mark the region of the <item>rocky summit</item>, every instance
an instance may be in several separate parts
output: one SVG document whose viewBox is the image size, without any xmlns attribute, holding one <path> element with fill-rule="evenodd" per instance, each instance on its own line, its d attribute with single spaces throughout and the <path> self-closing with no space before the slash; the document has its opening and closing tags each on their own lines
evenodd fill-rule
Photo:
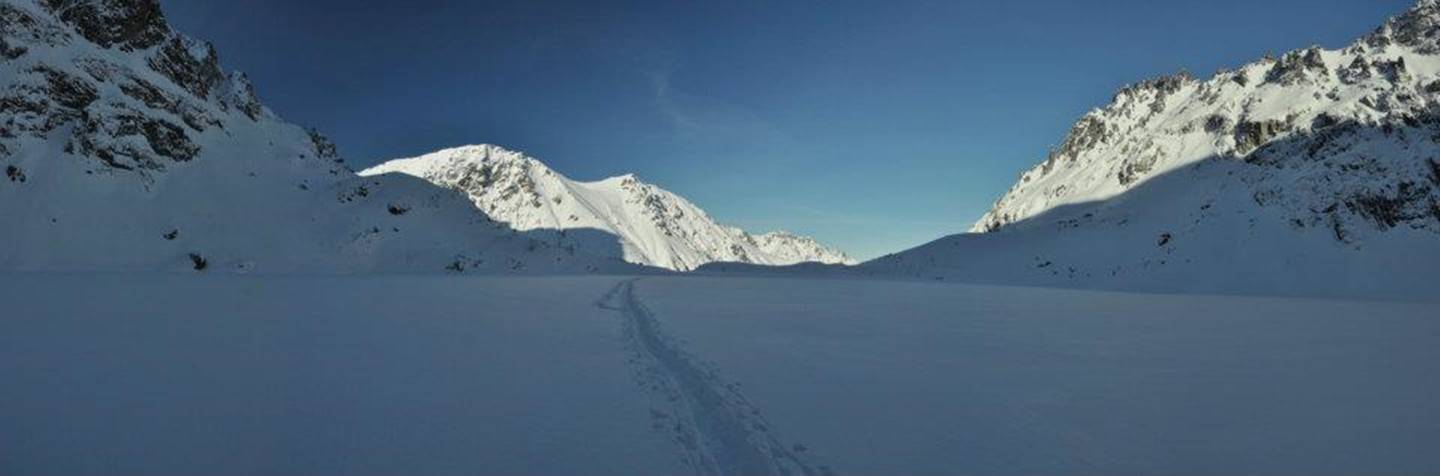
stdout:
<svg viewBox="0 0 1440 476">
<path fill-rule="evenodd" d="M 925 278 L 1144 290 L 1414 297 L 1431 292 L 1424 283 L 1440 277 L 1424 257 L 1440 254 L 1440 5 L 1425 0 L 1342 49 L 1309 47 L 1266 58 L 1201 79 L 1185 73 L 1148 80 L 1120 89 L 1111 103 L 1085 114 L 1047 158 L 1026 172 L 965 235 L 952 236 L 866 264 L 867 272 L 907 274 Z"/>
<path fill-rule="evenodd" d="M 1436 159 L 1440 141 L 1440 6 L 1426 0 L 1345 48 L 1329 51 L 1315 46 L 1260 60 L 1201 80 L 1184 73 L 1142 82 L 1121 90 L 1110 104 L 1084 115 L 1046 160 L 1027 172 L 971 230 L 978 232 L 993 231 L 1060 207 L 1119 196 L 1159 176 L 1220 161 L 1239 166 L 1223 182 L 1250 191 L 1256 207 L 1274 208 L 1299 229 L 1316 229 L 1349 243 L 1370 231 L 1382 231 L 1400 226 L 1440 233 L 1440 166 Z"/>
</svg>

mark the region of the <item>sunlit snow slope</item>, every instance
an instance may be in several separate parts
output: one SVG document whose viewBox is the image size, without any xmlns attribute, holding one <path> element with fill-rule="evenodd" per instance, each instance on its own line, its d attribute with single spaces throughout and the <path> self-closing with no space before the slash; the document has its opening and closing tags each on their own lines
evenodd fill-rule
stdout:
<svg viewBox="0 0 1440 476">
<path fill-rule="evenodd" d="M 612 252 L 630 262 L 686 271 L 710 262 L 732 262 L 768 265 L 786 265 L 804 262 L 851 263 L 851 259 L 841 252 L 818 243 L 814 239 L 783 232 L 753 235 L 734 227 L 718 224 L 696 205 L 675 194 L 628 175 L 592 182 L 578 182 L 559 174 L 536 159 L 489 144 L 448 149 L 418 157 L 394 160 L 360 172 L 364 176 L 381 176 L 392 172 L 418 177 L 467 194 L 481 210 L 519 230 L 561 231 L 561 243 L 599 254 Z M 596 241 L 586 237 L 566 236 L 565 230 L 593 230 L 613 235 L 617 239 Z"/>
<path fill-rule="evenodd" d="M 1314 47 L 1267 58 L 1201 81 L 1185 74 L 1147 81 L 1121 90 L 1112 103 L 1085 115 L 1048 159 L 1026 173 L 973 228 L 976 235 L 955 236 L 872 262 L 869 270 L 935 278 L 1168 290 L 1392 296 L 1424 296 L 1440 274 L 1434 262 L 1440 258 L 1440 5 L 1426 0 L 1340 51 Z"/>
</svg>

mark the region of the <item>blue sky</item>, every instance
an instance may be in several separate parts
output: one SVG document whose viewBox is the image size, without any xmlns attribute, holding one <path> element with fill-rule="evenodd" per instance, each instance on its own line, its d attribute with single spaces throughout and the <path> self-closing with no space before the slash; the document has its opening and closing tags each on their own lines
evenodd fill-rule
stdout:
<svg viewBox="0 0 1440 476">
<path fill-rule="evenodd" d="M 1341 47 L 1412 4 L 1411 0 L 1151 0 L 986 2 L 930 1 L 543 2 L 272 0 L 161 0 L 175 27 L 215 42 L 227 67 L 250 73 L 263 100 L 286 119 L 326 131 L 352 163 L 362 166 L 457 145 L 488 142 L 527 152 L 575 179 L 590 180 L 630 172 L 691 199 L 719 220 L 755 231 L 784 229 L 812 235 L 865 259 L 965 230 L 1087 110 L 1104 104 L 1124 84 L 1185 69 L 1203 76 L 1262 56 L 1314 44 Z"/>
</svg>

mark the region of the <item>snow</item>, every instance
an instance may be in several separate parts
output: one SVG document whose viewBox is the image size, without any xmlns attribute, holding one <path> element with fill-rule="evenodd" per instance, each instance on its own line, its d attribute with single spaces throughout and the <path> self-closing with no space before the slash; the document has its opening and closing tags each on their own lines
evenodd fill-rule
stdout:
<svg viewBox="0 0 1440 476">
<path fill-rule="evenodd" d="M 1433 285 L 1440 277 L 1434 257 L 1440 256 L 1440 243 L 1433 231 L 1400 227 L 1383 232 L 1355 230 L 1352 244 L 1336 240 L 1330 223 L 1322 222 L 1299 229 L 1276 208 L 1255 208 L 1253 192 L 1231 180 L 1248 166 L 1229 162 L 1210 162 L 1156 178 L 1118 198 L 1062 208 L 990 233 L 956 235 L 863 264 L 858 273 L 982 284 L 1000 284 L 1173 293 L 1210 293 L 1273 296 L 1333 297 L 1435 301 L 1440 298 Z"/>
<path fill-rule="evenodd" d="M 618 320 L 592 303 L 614 284 L 615 278 L 321 277 L 45 274 L 0 276 L 0 294 L 7 306 L 0 327 L 0 422 L 7 434 L 0 452 L 0 474 L 46 474 L 672 474 L 684 472 L 668 442 L 648 427 L 646 401 L 630 378 L 617 341 Z"/>
<path fill-rule="evenodd" d="M 668 277 L 364 277 L 53 273 L 0 275 L 0 379 L 0 424 L 11 435 L 0 453 L 0 474 L 576 474 L 766 474 L 785 467 L 808 474 L 1423 474 L 1440 468 L 1431 444 L 1440 437 L 1438 385 L 1440 324 L 1429 304 L 1187 295 L 1134 294 L 851 279 Z"/>
<path fill-rule="evenodd" d="M 0 428 L 0 474 L 1422 474 L 1440 472 L 1440 389 L 1434 283 L 1440 282 L 1440 161 L 1440 48 L 1428 43 L 1440 29 L 1440 5 L 1428 0 L 1344 50 L 1304 49 L 1202 80 L 1178 76 L 1141 83 L 1085 117 L 1055 155 L 1025 175 L 974 230 L 860 265 L 812 239 L 782 231 L 757 235 L 717 223 L 692 202 L 630 174 L 594 182 L 573 181 L 524 154 L 485 144 L 445 150 L 354 174 L 322 135 L 286 122 L 259 103 L 243 74 L 222 72 L 211 47 L 134 13 L 149 3 L 99 2 L 99 25 L 67 24 L 36 0 L 0 0 L 7 23 L 0 31 L 0 167 Z M 134 38 L 88 40 L 133 19 L 143 31 Z M 682 276 L 634 264 L 698 272 Z"/>
<path fill-rule="evenodd" d="M 636 292 L 667 333 L 739 386 L 782 436 L 805 446 L 814 458 L 846 474 L 1415 474 L 1435 472 L 1440 461 L 1429 448 L 1440 436 L 1440 384 L 1430 376 L 1440 369 L 1440 350 L 1432 342 L 1440 329 L 1431 305 L 1188 295 L 1150 295 L 885 281 L 683 277 L 640 280 Z"/>
<path fill-rule="evenodd" d="M 1122 89 L 1112 103 L 1086 114 L 1049 158 L 1027 172 L 966 235 L 950 236 L 864 264 L 861 273 L 942 280 L 1138 291 L 1432 300 L 1440 269 L 1431 264 L 1440 253 L 1440 125 L 1440 50 L 1432 41 L 1440 24 L 1440 6 L 1424 1 L 1346 48 L 1332 51 L 1314 47 L 1260 60 L 1203 80 L 1184 74 L 1153 79 Z"/>
<path fill-rule="evenodd" d="M 534 158 L 493 145 L 473 145 L 438 151 L 418 157 L 393 160 L 360 172 L 363 177 L 396 173 L 423 178 L 440 186 L 455 189 L 468 195 L 480 211 L 521 231 L 594 230 L 613 235 L 615 239 L 597 243 L 567 237 L 560 232 L 559 241 L 596 255 L 620 257 L 632 263 L 685 271 L 713 262 L 735 262 L 772 265 L 787 265 L 805 262 L 854 264 L 853 260 L 839 251 L 820 244 L 815 239 L 778 231 L 756 236 L 737 228 L 719 224 L 699 207 L 680 196 L 627 174 L 592 182 L 579 182 L 565 177 Z"/>
<path fill-rule="evenodd" d="M 324 136 L 282 120 L 256 101 L 244 75 L 214 71 L 220 77 L 180 77 L 172 72 L 219 68 L 209 46 L 160 25 L 181 50 L 168 53 L 163 45 L 134 50 L 101 47 L 35 1 L 3 0 L 0 8 L 22 20 L 3 32 L 8 45 L 25 48 L 18 57 L 0 62 L 0 86 L 6 99 L 0 107 L 0 167 L 22 172 L 26 180 L 0 179 L 0 270 L 190 271 L 193 254 L 207 260 L 209 273 L 442 273 L 450 271 L 493 274 L 577 273 L 621 270 L 639 272 L 617 259 L 588 255 L 557 244 L 552 237 L 517 232 L 475 210 L 464 196 L 407 176 L 359 177 L 349 170 Z M 140 3 L 99 6 L 118 15 Z"/>
<path fill-rule="evenodd" d="M 1290 157 L 1255 160 L 1251 153 L 1271 142 L 1298 141 L 1320 136 L 1333 126 L 1357 124 L 1370 128 L 1406 123 L 1423 135 L 1428 128 L 1416 126 L 1416 119 L 1432 116 L 1440 77 L 1440 52 L 1423 41 L 1408 40 L 1394 31 L 1404 24 L 1431 24 L 1440 19 L 1440 7 L 1422 1 L 1375 32 L 1338 51 L 1314 47 L 1292 51 L 1279 58 L 1265 58 L 1199 81 L 1187 74 L 1158 78 L 1125 88 L 1115 96 L 1114 102 L 1085 114 L 1063 146 L 1029 171 L 970 230 L 979 233 L 1024 220 L 1059 207 L 1114 198 L 1154 178 L 1206 160 L 1227 159 L 1269 165 L 1280 164 L 1246 185 L 1279 187 L 1289 200 L 1287 213 L 1297 218 L 1329 205 L 1358 188 L 1385 188 L 1398 180 L 1424 179 L 1423 163 L 1435 142 L 1401 136 L 1397 141 L 1405 146 L 1374 159 L 1384 166 L 1377 170 L 1350 169 L 1340 174 L 1328 169 L 1356 162 L 1341 149 L 1324 149 L 1318 161 L 1314 150 L 1305 161 L 1292 151 L 1279 151 Z M 1277 130 L 1253 144 L 1242 143 L 1241 124 L 1274 123 Z M 1290 183 L 1319 176 L 1339 183 L 1290 185 Z M 1345 135 L 1350 131 L 1331 129 L 1330 134 Z M 1388 141 L 1369 137 L 1368 142 Z"/>
</svg>

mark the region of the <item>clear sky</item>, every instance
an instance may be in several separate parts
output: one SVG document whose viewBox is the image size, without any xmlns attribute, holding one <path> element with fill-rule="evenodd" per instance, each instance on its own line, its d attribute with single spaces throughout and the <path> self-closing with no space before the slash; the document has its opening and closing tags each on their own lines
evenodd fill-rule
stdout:
<svg viewBox="0 0 1440 476">
<path fill-rule="evenodd" d="M 1307 45 L 1342 46 L 1414 3 L 1410 0 L 1196 0 L 866 1 L 672 1 L 638 2 L 271 0 L 161 0 L 174 26 L 215 43 L 227 67 L 249 72 L 262 99 L 285 118 L 330 134 L 353 165 L 362 166 L 464 144 L 491 143 L 526 152 L 572 178 L 590 180 L 631 172 L 694 201 L 721 221 L 758 232 L 785 229 L 814 236 L 864 259 L 965 230 L 1028 168 L 1041 160 L 1081 114 L 1106 103 L 1122 85 L 1184 69 L 1199 75 Z"/>
</svg>

